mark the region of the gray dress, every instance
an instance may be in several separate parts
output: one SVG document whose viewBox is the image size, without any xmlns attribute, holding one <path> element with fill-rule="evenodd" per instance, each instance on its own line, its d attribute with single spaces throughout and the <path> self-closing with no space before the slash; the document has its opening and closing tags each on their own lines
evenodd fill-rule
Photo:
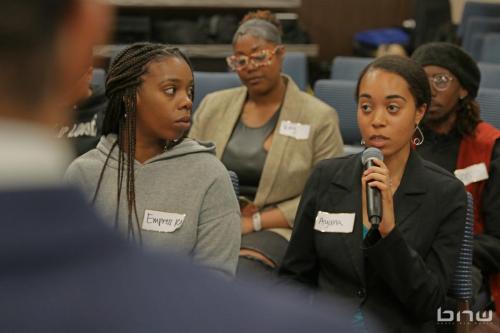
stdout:
<svg viewBox="0 0 500 333">
<path fill-rule="evenodd" d="M 244 196 L 252 202 L 255 197 L 266 158 L 267 158 L 267 152 L 264 148 L 264 142 L 274 130 L 277 124 L 281 110 L 281 106 L 270 119 L 263 126 L 256 128 L 246 126 L 240 118 L 234 129 L 230 139 L 222 156 L 222 161 L 226 168 L 235 172 L 239 178 L 240 196 Z M 264 255 L 274 263 L 276 267 L 271 267 L 257 259 L 251 256 L 240 256 L 237 269 L 237 278 L 242 279 L 248 278 L 252 279 L 257 278 L 261 278 L 267 280 L 273 280 L 273 271 L 280 265 L 288 244 L 287 240 L 275 233 L 267 230 L 263 230 L 242 236 L 241 247 L 259 252 Z"/>
<path fill-rule="evenodd" d="M 222 157 L 222 161 L 226 168 L 235 172 L 239 176 L 240 195 L 246 197 L 252 202 L 255 197 L 262 172 L 267 155 L 267 151 L 263 147 L 264 143 L 276 126 L 280 112 L 279 108 L 272 117 L 263 126 L 255 128 L 246 126 L 240 118 L 236 125 Z"/>
</svg>

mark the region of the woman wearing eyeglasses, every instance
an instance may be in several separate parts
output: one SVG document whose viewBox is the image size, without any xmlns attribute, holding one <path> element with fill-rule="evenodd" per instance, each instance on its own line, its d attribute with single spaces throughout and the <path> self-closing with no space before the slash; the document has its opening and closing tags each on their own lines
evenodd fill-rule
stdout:
<svg viewBox="0 0 500 333">
<path fill-rule="evenodd" d="M 323 159 L 339 155 L 343 152 L 343 144 L 338 125 L 338 118 L 335 110 L 317 99 L 301 91 L 291 78 L 281 73 L 285 50 L 281 42 L 280 24 L 268 10 L 248 14 L 243 20 L 233 38 L 234 55 L 227 58 L 228 64 L 239 76 L 244 86 L 214 93 L 205 97 L 196 111 L 193 126 L 189 135 L 195 139 L 215 141 L 217 155 L 228 169 L 236 172 L 240 180 L 241 208 L 242 247 L 237 275 L 245 275 L 248 271 L 266 274 L 280 264 L 289 239 L 301 193 L 311 170 L 316 163 Z"/>
<path fill-rule="evenodd" d="M 500 131 L 491 125 L 480 119 L 480 107 L 475 99 L 477 95 L 480 82 L 480 71 L 474 60 L 459 47 L 446 43 L 431 43 L 419 47 L 412 56 L 424 69 L 431 83 L 432 93 L 432 101 L 429 111 L 424 120 L 423 132 L 427 140 L 416 150 L 425 158 L 454 173 L 467 187 L 474 197 L 475 222 L 474 263 L 483 273 L 485 280 L 481 287 L 486 293 L 490 292 L 495 299 L 497 311 L 500 315 L 500 140 Z"/>
</svg>

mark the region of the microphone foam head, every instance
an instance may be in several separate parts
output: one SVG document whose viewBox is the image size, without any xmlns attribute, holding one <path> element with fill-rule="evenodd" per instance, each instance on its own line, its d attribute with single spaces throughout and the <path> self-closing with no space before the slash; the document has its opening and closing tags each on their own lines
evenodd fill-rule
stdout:
<svg viewBox="0 0 500 333">
<path fill-rule="evenodd" d="M 380 149 L 372 147 L 370 147 L 363 151 L 363 152 L 361 157 L 362 161 L 363 166 L 369 159 L 371 159 L 375 158 L 383 161 L 383 155 Z"/>
</svg>

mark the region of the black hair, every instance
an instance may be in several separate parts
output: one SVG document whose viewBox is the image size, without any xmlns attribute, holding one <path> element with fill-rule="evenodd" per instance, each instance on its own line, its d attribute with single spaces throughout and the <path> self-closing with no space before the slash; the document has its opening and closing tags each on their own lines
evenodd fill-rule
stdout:
<svg viewBox="0 0 500 333">
<path fill-rule="evenodd" d="M 464 98 L 459 100 L 459 106 L 457 111 L 456 126 L 458 133 L 463 136 L 472 135 L 474 132 L 477 126 L 481 122 L 480 113 L 480 106 L 473 96 L 469 94 Z"/>
<path fill-rule="evenodd" d="M 106 135 L 111 133 L 117 135 L 117 139 L 111 148 L 101 171 L 93 198 L 93 204 L 96 199 L 108 161 L 114 149 L 119 146 L 117 186 L 117 203 L 115 215 L 115 226 L 117 226 L 120 200 L 123 179 L 126 170 L 126 188 L 128 208 L 128 233 L 134 237 L 134 229 L 131 216 L 134 216 L 139 232 L 139 237 L 141 237 L 135 199 L 135 184 L 134 169 L 136 136 L 136 111 L 137 103 L 136 98 L 138 90 L 144 81 L 140 78 L 148 71 L 148 64 L 169 57 L 176 57 L 184 60 L 193 72 L 192 66 L 186 55 L 178 49 L 162 44 L 144 42 L 130 45 L 118 54 L 111 63 L 106 80 L 106 94 L 109 100 L 103 122 L 102 134 Z M 182 141 L 166 142 L 165 149 L 169 149 Z M 125 170 L 125 160 L 127 165 Z"/>
<path fill-rule="evenodd" d="M 355 98 L 358 100 L 360 83 L 365 75 L 370 71 L 378 69 L 388 72 L 396 74 L 403 78 L 407 83 L 410 91 L 415 101 L 416 107 L 419 107 L 425 104 L 426 106 L 426 111 L 429 108 L 431 100 L 431 93 L 429 81 L 423 68 L 413 60 L 405 57 L 393 55 L 389 55 L 378 58 L 364 68 L 364 69 L 361 73 L 357 82 Z"/>
<path fill-rule="evenodd" d="M 0 7 L 0 71 L 2 75 L 0 88 L 5 95 L 11 96 L 27 106 L 31 107 L 37 104 L 45 94 L 51 83 L 55 68 L 55 44 L 57 32 L 63 20 L 69 15 L 75 4 L 76 0 L 2 0 Z"/>
</svg>

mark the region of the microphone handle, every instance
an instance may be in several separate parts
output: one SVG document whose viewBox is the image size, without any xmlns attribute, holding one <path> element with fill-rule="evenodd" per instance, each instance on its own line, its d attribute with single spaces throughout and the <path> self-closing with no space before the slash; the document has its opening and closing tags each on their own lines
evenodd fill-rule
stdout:
<svg viewBox="0 0 500 333">
<path fill-rule="evenodd" d="M 367 184 L 366 188 L 367 210 L 368 218 L 373 227 L 377 228 L 381 221 L 382 217 L 382 203 L 380 189 L 371 187 Z M 365 170 L 375 165 L 370 158 L 365 165 Z"/>
</svg>

